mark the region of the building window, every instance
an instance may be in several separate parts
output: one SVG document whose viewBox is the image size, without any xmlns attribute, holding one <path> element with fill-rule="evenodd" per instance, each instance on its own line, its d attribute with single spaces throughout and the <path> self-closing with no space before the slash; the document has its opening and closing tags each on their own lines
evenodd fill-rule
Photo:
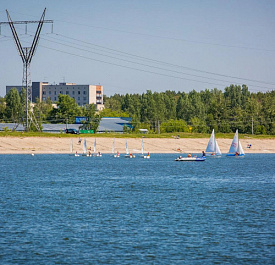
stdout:
<svg viewBox="0 0 275 265">
<path fill-rule="evenodd" d="M 54 97 L 54 100 L 56 100 L 56 97 Z"/>
<path fill-rule="evenodd" d="M 78 100 L 80 100 L 80 97 L 78 97 Z"/>
<path fill-rule="evenodd" d="M 83 100 L 86 101 L 86 97 L 83 97 Z"/>
<path fill-rule="evenodd" d="M 66 95 L 70 94 L 69 93 L 69 91 L 66 91 Z"/>
<path fill-rule="evenodd" d="M 86 93 L 86 91 L 83 91 L 84 96 Z"/>
<path fill-rule="evenodd" d="M 49 91 L 49 94 L 51 94 L 51 91 Z"/>
<path fill-rule="evenodd" d="M 80 91 L 78 91 L 78 95 L 80 95 Z"/>
<path fill-rule="evenodd" d="M 62 94 L 62 91 L 60 91 L 59 94 Z"/>
<path fill-rule="evenodd" d="M 75 91 L 73 91 L 72 93 L 74 96 L 75 92 Z"/>
<path fill-rule="evenodd" d="M 46 94 L 44 90 L 42 93 L 44 96 Z"/>
<path fill-rule="evenodd" d="M 56 91 L 54 93 L 56 96 Z"/>
</svg>

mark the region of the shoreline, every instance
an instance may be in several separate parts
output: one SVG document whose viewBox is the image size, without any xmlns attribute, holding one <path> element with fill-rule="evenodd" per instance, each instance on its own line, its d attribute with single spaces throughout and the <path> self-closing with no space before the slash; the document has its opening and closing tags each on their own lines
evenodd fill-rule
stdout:
<svg viewBox="0 0 275 265">
<path fill-rule="evenodd" d="M 71 139 L 73 139 L 73 152 L 83 153 L 83 141 L 84 137 L 82 135 L 82 143 L 78 145 L 78 138 L 40 137 L 0 137 L 0 154 L 70 154 L 70 147 Z M 182 153 L 200 153 L 205 150 L 209 140 L 209 138 L 182 138 L 178 139 L 170 138 L 143 138 L 144 144 L 144 152 L 157 153 L 180 153 L 176 150 L 180 149 Z M 275 139 L 240 139 L 245 153 L 275 153 Z M 129 151 L 134 154 L 141 153 L 141 138 L 115 138 L 115 152 L 125 153 L 125 141 L 127 140 Z M 98 137 L 96 140 L 96 150 L 104 154 L 108 154 L 112 153 L 113 138 L 108 138 Z M 217 140 L 222 153 L 226 155 L 233 139 L 226 139 L 218 138 Z M 94 138 L 86 138 L 87 144 L 87 149 L 91 148 L 92 154 L 94 150 Z M 251 144 L 251 149 L 246 147 Z"/>
</svg>

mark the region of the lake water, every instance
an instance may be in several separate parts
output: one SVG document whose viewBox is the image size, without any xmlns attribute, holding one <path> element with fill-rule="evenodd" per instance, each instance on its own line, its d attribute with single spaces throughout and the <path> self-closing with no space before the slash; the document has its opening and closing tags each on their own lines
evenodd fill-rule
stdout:
<svg viewBox="0 0 275 265">
<path fill-rule="evenodd" d="M 107 154 L 100 158 L 78 157 L 51 154 L 53 155 L 0 155 L 0 264 L 275 264 L 275 154 L 249 154 L 241 158 L 209 158 L 204 162 L 175 162 L 176 154 L 152 154 L 149 160 L 139 158 L 131 159 L 120 158 L 116 159 Z"/>
</svg>

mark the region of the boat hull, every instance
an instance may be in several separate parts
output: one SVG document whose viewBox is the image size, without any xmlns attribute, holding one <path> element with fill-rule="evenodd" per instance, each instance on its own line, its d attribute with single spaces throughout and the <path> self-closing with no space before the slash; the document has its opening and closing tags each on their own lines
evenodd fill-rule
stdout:
<svg viewBox="0 0 275 265">
<path fill-rule="evenodd" d="M 125 158 L 135 158 L 135 155 L 125 155 Z"/>
<path fill-rule="evenodd" d="M 179 158 L 175 159 L 175 161 L 188 162 L 202 162 L 206 160 L 206 158 L 204 157 L 197 158 L 193 157 L 188 158 L 184 157 L 185 158 Z"/>
</svg>

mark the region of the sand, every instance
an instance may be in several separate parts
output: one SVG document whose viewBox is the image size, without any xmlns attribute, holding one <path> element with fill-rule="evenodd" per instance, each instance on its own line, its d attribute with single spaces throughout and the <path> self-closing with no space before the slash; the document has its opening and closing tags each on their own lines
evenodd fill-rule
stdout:
<svg viewBox="0 0 275 265">
<path fill-rule="evenodd" d="M 45 137 L 0 137 L 0 154 L 55 154 L 70 153 L 70 146 L 71 138 Z M 177 149 L 180 149 L 182 153 L 200 153 L 206 148 L 209 138 L 199 138 L 195 139 L 191 138 L 183 138 L 179 139 L 171 138 L 144 138 L 144 151 L 152 153 L 178 153 Z M 249 138 L 245 139 L 240 139 L 245 153 L 275 153 L 275 139 L 256 139 Z M 113 138 L 107 138 L 97 137 L 97 151 L 104 153 L 111 153 L 112 151 Z M 132 153 L 141 153 L 141 138 L 129 138 L 127 139 L 129 151 Z M 222 153 L 227 153 L 229 149 L 232 139 L 218 139 L 217 140 Z M 125 153 L 125 138 L 115 138 L 115 152 Z M 82 144 L 78 144 L 78 138 L 73 138 L 73 152 L 77 151 L 79 153 L 83 153 L 83 140 Z M 91 148 L 93 153 L 94 148 L 94 137 L 87 137 L 87 148 Z M 246 147 L 249 144 L 253 145 L 250 149 Z"/>
</svg>

